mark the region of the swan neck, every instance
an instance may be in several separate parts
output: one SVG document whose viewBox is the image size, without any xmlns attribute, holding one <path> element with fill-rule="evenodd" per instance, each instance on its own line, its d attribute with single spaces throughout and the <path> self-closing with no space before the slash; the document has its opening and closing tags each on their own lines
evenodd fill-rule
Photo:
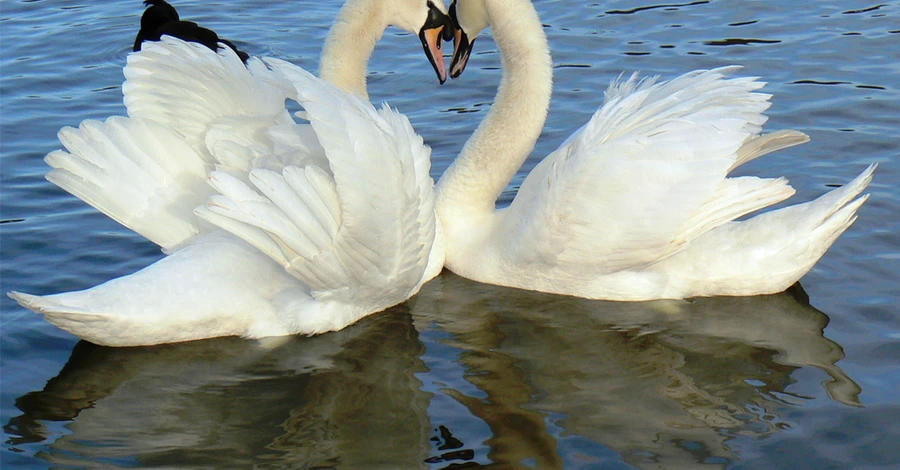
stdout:
<svg viewBox="0 0 900 470">
<path fill-rule="evenodd" d="M 437 203 L 439 214 L 457 220 L 477 220 L 473 216 L 486 216 L 494 213 L 496 201 L 533 149 L 545 123 L 552 90 L 552 64 L 548 44 L 538 14 L 529 0 L 494 0 L 486 3 L 493 36 L 502 58 L 503 75 L 491 109 L 468 141 L 455 161 L 446 171 L 439 182 Z M 444 225 L 452 225 L 449 219 Z"/>
<path fill-rule="evenodd" d="M 321 57 L 319 74 L 321 78 L 348 92 L 356 94 L 368 100 L 366 80 L 368 62 L 377 44 L 388 25 L 380 8 L 378 8 L 377 1 L 367 0 L 348 0 L 340 11 L 326 38 Z"/>
</svg>

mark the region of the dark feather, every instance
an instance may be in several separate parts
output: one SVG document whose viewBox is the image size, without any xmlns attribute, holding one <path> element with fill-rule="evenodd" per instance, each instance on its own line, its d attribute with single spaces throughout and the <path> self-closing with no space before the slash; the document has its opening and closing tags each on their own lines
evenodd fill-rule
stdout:
<svg viewBox="0 0 900 470">
<path fill-rule="evenodd" d="M 200 26 L 193 22 L 180 20 L 177 10 L 164 0 L 145 0 L 144 5 L 148 7 L 141 17 L 141 27 L 136 37 L 133 50 L 140 51 L 143 41 L 159 41 L 162 35 L 166 35 L 176 37 L 185 41 L 199 43 L 216 52 L 219 44 L 222 43 L 233 50 L 245 63 L 250 58 L 248 54 L 240 50 L 230 41 L 220 38 L 214 31 Z"/>
</svg>

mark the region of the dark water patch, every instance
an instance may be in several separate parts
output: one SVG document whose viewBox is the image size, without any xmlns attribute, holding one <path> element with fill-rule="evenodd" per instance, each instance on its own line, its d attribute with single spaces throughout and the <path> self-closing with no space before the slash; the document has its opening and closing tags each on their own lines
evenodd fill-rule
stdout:
<svg viewBox="0 0 900 470">
<path fill-rule="evenodd" d="M 834 80 L 801 79 L 790 82 L 790 84 L 813 85 L 823 85 L 827 86 L 846 85 L 853 85 L 853 88 L 873 90 L 886 90 L 889 88 L 879 85 L 857 84 L 853 84 L 850 82 Z"/>
<path fill-rule="evenodd" d="M 887 4 L 880 4 L 870 7 L 862 9 L 848 10 L 841 12 L 845 15 L 865 13 L 878 10 L 883 7 L 887 6 Z"/>
<path fill-rule="evenodd" d="M 604 14 L 613 15 L 627 15 L 647 11 L 659 9 L 674 9 L 691 6 L 701 5 L 711 3 L 707 0 L 701 0 L 687 3 L 673 4 L 663 4 L 646 6 L 625 10 L 607 10 Z"/>
<path fill-rule="evenodd" d="M 110 85 L 112 86 L 107 86 L 99 88 L 93 89 L 90 91 L 95 92 L 107 92 L 114 91 L 118 92 L 120 88 L 120 86 L 114 86 Z"/>
<path fill-rule="evenodd" d="M 553 68 L 559 69 L 570 68 L 589 68 L 592 66 L 588 64 L 558 64 L 553 66 Z"/>
<path fill-rule="evenodd" d="M 779 40 L 757 39 L 749 38 L 727 38 L 729 39 L 705 41 L 702 44 L 713 46 L 726 46 L 743 45 L 766 44 L 777 44 L 783 42 Z"/>
<path fill-rule="evenodd" d="M 733 27 L 737 27 L 750 25 L 757 24 L 759 20 L 751 20 L 747 21 L 730 23 L 729 22 L 728 26 Z"/>
<path fill-rule="evenodd" d="M 440 452 L 450 450 L 449 452 L 444 452 L 439 455 L 430 457 L 425 459 L 425 463 L 434 464 L 445 462 L 451 462 L 459 460 L 464 461 L 472 461 L 475 457 L 475 451 L 471 449 L 462 449 L 465 444 L 454 436 L 446 426 L 440 425 L 435 431 L 439 434 L 429 438 Z M 444 468 L 475 468 L 481 466 L 475 462 L 466 462 L 462 463 L 456 463 Z"/>
<path fill-rule="evenodd" d="M 803 79 L 801 80 L 796 80 L 790 83 L 793 84 L 803 84 L 826 85 L 839 85 L 850 84 L 849 82 L 839 81 L 831 81 L 808 79 Z"/>
<path fill-rule="evenodd" d="M 478 109 L 460 108 L 452 108 L 445 111 L 446 112 L 451 112 L 459 114 L 476 113 L 480 111 Z"/>
</svg>

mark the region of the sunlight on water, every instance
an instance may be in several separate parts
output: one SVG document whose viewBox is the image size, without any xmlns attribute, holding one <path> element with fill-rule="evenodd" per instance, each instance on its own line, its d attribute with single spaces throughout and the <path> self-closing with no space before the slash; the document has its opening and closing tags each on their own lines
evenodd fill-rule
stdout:
<svg viewBox="0 0 900 470">
<path fill-rule="evenodd" d="M 477 284 L 445 272 L 408 302 L 336 333 L 259 342 L 228 338 L 155 347 L 110 349 L 79 341 L 2 297 L 2 463 L 12 468 L 59 466 L 85 467 L 446 468 L 462 464 L 541 468 L 790 468 L 888 467 L 899 464 L 900 376 L 900 289 L 900 173 L 896 132 L 900 114 L 900 2 L 672 2 L 541 0 L 535 3 L 554 51 L 554 100 L 542 140 L 500 201 L 508 205 L 528 171 L 592 115 L 611 79 L 634 70 L 668 79 L 690 70 L 740 63 L 744 74 L 762 77 L 774 98 L 766 130 L 793 128 L 810 134 L 812 142 L 747 164 L 740 174 L 789 178 L 798 194 L 788 202 L 808 201 L 859 173 L 869 162 L 880 164 L 858 221 L 796 287 L 776 296 L 637 303 L 596 302 Z M 47 1 L 5 1 L 0 12 L 2 55 L 0 158 L 2 289 L 42 294 L 86 288 L 142 268 L 163 256 L 157 248 L 44 180 L 43 155 L 59 147 L 58 129 L 125 113 L 121 95 L 122 69 L 143 11 L 139 0 L 88 3 Z M 370 63 L 369 88 L 372 102 L 386 101 L 406 114 L 434 151 L 432 174 L 439 177 L 489 108 L 501 75 L 498 51 L 488 35 L 479 38 L 462 79 L 438 86 L 417 37 L 392 29 L 387 32 Z M 251 54 L 279 57 L 316 71 L 321 44 L 341 2 L 206 2 L 174 1 L 183 17 L 211 27 Z"/>
</svg>

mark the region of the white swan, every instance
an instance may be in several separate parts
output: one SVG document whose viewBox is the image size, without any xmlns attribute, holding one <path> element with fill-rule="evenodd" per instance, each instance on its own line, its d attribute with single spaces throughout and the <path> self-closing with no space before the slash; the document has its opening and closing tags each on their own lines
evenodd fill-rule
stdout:
<svg viewBox="0 0 900 470">
<path fill-rule="evenodd" d="M 378 111 L 364 99 L 366 62 L 383 30 L 392 24 L 418 33 L 435 68 L 444 70 L 440 50 L 442 8 L 440 0 L 350 0 L 342 10 L 323 51 L 322 75 L 336 84 L 337 88 L 284 61 L 251 59 L 246 68 L 232 49 L 220 46 L 218 54 L 201 45 L 166 37 L 129 56 L 123 90 L 129 117 L 112 117 L 104 122 L 84 121 L 78 129 L 64 128 L 59 137 L 67 150 L 48 154 L 49 180 L 162 247 L 169 255 L 145 269 L 83 291 L 44 296 L 10 292 L 20 304 L 43 315 L 51 323 L 86 340 L 108 346 L 146 345 L 234 335 L 251 338 L 336 331 L 367 315 L 405 301 L 443 267 L 443 248 L 433 207 L 433 181 L 429 175 L 430 152 L 404 116 L 386 106 Z M 285 107 L 286 97 L 299 101 L 310 124 L 295 124 Z"/>
<path fill-rule="evenodd" d="M 612 83 L 603 105 L 589 121 L 531 171 L 508 209 L 495 210 L 495 201 L 532 150 L 544 124 L 551 96 L 552 66 L 547 42 L 534 6 L 528 0 L 456 0 L 449 9 L 459 24 L 450 76 L 458 76 L 465 66 L 474 37 L 490 24 L 502 58 L 504 74 L 491 110 L 436 186 L 438 215 L 447 239 L 446 267 L 458 274 L 480 282 L 596 299 L 637 300 L 723 295 L 751 295 L 781 292 L 802 277 L 851 223 L 867 196 L 857 197 L 871 181 L 873 165 L 851 182 L 813 201 L 765 213 L 738 223 L 735 219 L 790 197 L 794 192 L 785 179 L 726 178 L 733 168 L 767 153 L 808 141 L 806 135 L 792 130 L 760 135 L 769 96 L 754 92 L 764 85 L 751 78 L 727 78 L 735 68 L 692 72 L 668 82 L 632 78 Z"/>
</svg>

